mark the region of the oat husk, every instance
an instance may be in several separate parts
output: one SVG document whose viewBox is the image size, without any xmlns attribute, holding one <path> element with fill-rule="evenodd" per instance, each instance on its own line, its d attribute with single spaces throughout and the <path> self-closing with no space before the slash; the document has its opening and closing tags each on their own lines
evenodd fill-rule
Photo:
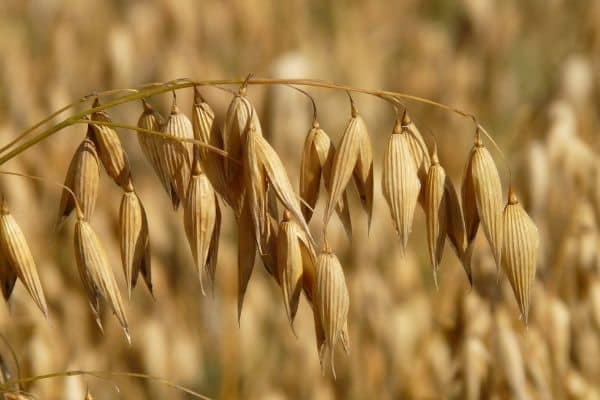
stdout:
<svg viewBox="0 0 600 400">
<path fill-rule="evenodd" d="M 325 212 L 324 223 L 326 227 L 334 209 L 340 202 L 350 180 L 353 176 L 363 207 L 367 214 L 369 228 L 371 223 L 373 200 L 373 174 L 372 151 L 368 131 L 363 119 L 357 112 L 352 102 L 352 114 L 343 134 L 333 159 L 329 186 L 329 196 Z"/>
<path fill-rule="evenodd" d="M 427 235 L 427 240 L 430 259 L 433 266 L 434 276 L 434 280 L 437 288 L 437 274 L 443 253 L 448 225 L 448 215 L 447 196 L 445 186 L 447 177 L 443 167 L 440 165 L 437 153 L 437 148 L 435 148 L 431 158 L 431 164 L 428 173 L 425 190 L 425 207 Z"/>
<path fill-rule="evenodd" d="M 129 162 L 116 130 L 111 127 L 92 123 L 92 139 L 96 145 L 98 154 L 106 172 L 120 187 L 126 187 L 131 178 L 131 172 Z M 95 121 L 111 123 L 112 121 L 106 111 L 99 111 L 91 114 L 91 119 Z M 97 107 L 100 101 L 96 98 L 93 107 Z"/>
<path fill-rule="evenodd" d="M 302 156 L 300 171 L 300 195 L 303 200 L 301 206 L 303 214 L 308 223 L 312 217 L 318 198 L 321 182 L 323 182 L 325 189 L 329 190 L 331 178 L 331 170 L 333 161 L 335 154 L 335 149 L 328 135 L 320 127 L 316 120 L 305 139 Z M 340 218 L 348 236 L 351 237 L 352 233 L 352 228 L 346 191 L 343 192 L 342 198 L 335 208 L 336 212 Z"/>
<path fill-rule="evenodd" d="M 218 202 L 216 196 L 207 176 L 201 169 L 199 160 L 195 160 L 192 174 L 189 185 L 186 201 L 184 205 L 184 225 L 186 234 L 198 272 L 201 284 L 202 293 L 205 294 L 203 279 L 203 273 L 207 273 L 211 282 L 211 287 L 214 277 L 214 272 L 211 267 L 216 265 L 216 254 L 213 253 L 217 247 L 213 242 L 218 240 L 220 225 L 220 214 Z"/>
<path fill-rule="evenodd" d="M 277 256 L 278 272 L 281 284 L 286 312 L 290 323 L 293 329 L 293 323 L 297 310 L 301 293 L 304 286 L 303 274 L 305 269 L 311 268 L 314 262 L 314 251 L 298 225 L 290 219 L 289 213 L 286 211 L 279 226 L 277 237 Z M 312 299 L 312 289 L 309 297 Z"/>
<path fill-rule="evenodd" d="M 131 291 L 136 286 L 139 273 L 143 271 L 142 275 L 151 294 L 152 292 L 150 245 L 148 223 L 146 213 L 140 199 L 134 191 L 132 186 L 128 186 L 125 190 L 122 197 L 119 216 L 121 258 L 128 290 L 128 296 L 131 297 Z"/>
<path fill-rule="evenodd" d="M 402 126 L 408 130 L 411 134 L 409 138 L 411 152 L 417 166 L 417 171 L 421 186 L 419 197 L 419 202 L 424 208 L 425 204 L 425 189 L 428 173 L 431 163 L 431 159 L 425 142 L 419 130 L 410 117 L 408 111 L 405 109 L 402 119 Z"/>
<path fill-rule="evenodd" d="M 277 198 L 302 229 L 310 242 L 314 243 L 308 225 L 303 216 L 298 197 L 294 191 L 291 183 L 281 160 L 278 155 L 262 135 L 255 129 L 254 122 L 250 121 L 247 128 L 244 161 L 246 188 L 248 192 L 247 197 L 256 232 L 256 238 L 264 237 L 269 225 L 266 220 L 267 214 L 267 198 L 266 187 L 273 191 Z"/>
<path fill-rule="evenodd" d="M 519 202 L 514 192 L 509 188 L 509 199 L 503 213 L 504 236 L 503 251 L 503 266 L 514 293 L 525 323 L 527 323 L 532 287 L 535 279 L 537 256 L 539 245 L 539 236 L 537 228 Z"/>
<path fill-rule="evenodd" d="M 41 283 L 33 256 L 22 231 L 14 218 L 10 213 L 6 200 L 2 198 L 0 221 L 0 251 L 5 264 L 4 269 L 9 268 L 15 273 L 44 315 L 47 317 L 48 312 L 46 301 Z M 4 275 L 6 276 L 5 284 L 6 288 L 5 299 L 6 293 L 10 294 L 14 285 L 14 281 L 11 273 L 7 271 Z"/>
<path fill-rule="evenodd" d="M 223 161 L 225 182 L 228 188 L 230 201 L 233 205 L 233 208 L 238 215 L 242 207 L 244 190 L 243 181 L 244 174 L 241 165 L 231 160 L 243 160 L 243 151 L 246 144 L 246 133 L 251 124 L 256 135 L 262 136 L 262 128 L 256 112 L 253 106 L 245 95 L 245 88 L 242 88 L 239 94 L 232 99 L 227 111 L 223 127 L 223 148 L 228 154 L 231 159 L 225 158 Z"/>
<path fill-rule="evenodd" d="M 98 192 L 99 182 L 99 161 L 98 156 L 94 142 L 90 139 L 88 134 L 75 152 L 68 169 L 65 179 L 64 185 L 71 189 L 75 195 L 86 220 L 90 220 L 94 210 Z M 59 209 L 58 217 L 56 227 L 60 228 L 66 219 L 75 208 L 75 202 L 71 193 L 67 190 L 63 188 Z"/>
<path fill-rule="evenodd" d="M 320 356 L 322 366 L 325 353 L 329 350 L 332 373 L 335 379 L 334 353 L 335 346 L 340 338 L 345 345 L 348 345 L 347 326 L 347 321 L 349 306 L 349 296 L 342 267 L 338 259 L 326 245 L 324 251 L 318 256 L 316 266 L 315 307 L 318 312 L 320 322 L 322 325 L 325 339 L 320 348 Z"/>
<path fill-rule="evenodd" d="M 472 276 L 470 262 L 466 262 L 465 254 L 467 247 L 467 240 L 465 223 L 461 206 L 458 197 L 456 189 L 449 177 L 447 175 L 444 187 L 446 199 L 447 212 L 447 236 L 450 242 L 452 248 L 463 266 L 470 284 L 472 285 Z"/>
<path fill-rule="evenodd" d="M 146 159 L 150 162 L 154 171 L 159 178 L 164 189 L 170 195 L 169 175 L 162 162 L 163 154 L 163 145 L 164 139 L 157 135 L 153 135 L 142 131 L 138 131 L 138 142 Z M 138 120 L 137 126 L 142 129 L 160 132 L 164 123 L 164 117 L 143 99 L 142 101 L 144 110 Z"/>
<path fill-rule="evenodd" d="M 383 193 L 389 207 L 394 227 L 400 238 L 403 249 L 406 249 L 413 222 L 414 213 L 420 190 L 420 183 L 417 172 L 417 168 L 411 152 L 410 141 L 410 133 L 397 122 L 389 139 L 384 155 L 383 164 L 382 185 Z"/>
<path fill-rule="evenodd" d="M 163 167 L 167 174 L 169 180 L 170 194 L 173 208 L 177 209 L 180 203 L 185 201 L 190 174 L 192 150 L 192 144 L 170 139 L 164 139 L 161 160 Z M 186 115 L 180 112 L 174 99 L 172 106 L 170 115 L 163 127 L 163 133 L 177 138 L 190 139 L 194 138 L 192 123 Z"/>
<path fill-rule="evenodd" d="M 473 182 L 473 190 L 478 214 L 486 237 L 493 253 L 497 268 L 500 268 L 501 263 L 502 239 L 502 209 L 503 211 L 502 188 L 500 178 L 496 166 L 492 157 L 481 141 L 479 131 L 477 131 L 476 142 L 472 154 L 471 169 L 471 174 Z"/>
<path fill-rule="evenodd" d="M 74 234 L 74 241 L 75 257 L 79 273 L 85 289 L 87 293 L 90 305 L 100 328 L 103 328 L 100 320 L 101 302 L 103 300 L 107 301 L 114 313 L 123 329 L 128 341 L 130 341 L 130 337 L 128 329 L 128 324 L 120 292 L 106 253 L 98 238 L 88 222 L 82 219 L 78 219 L 75 225 Z"/>
</svg>

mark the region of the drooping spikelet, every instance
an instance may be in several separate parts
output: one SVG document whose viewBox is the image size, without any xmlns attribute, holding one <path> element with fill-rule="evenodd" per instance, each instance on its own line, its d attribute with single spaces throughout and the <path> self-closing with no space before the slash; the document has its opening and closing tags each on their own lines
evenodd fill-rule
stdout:
<svg viewBox="0 0 600 400">
<path fill-rule="evenodd" d="M 415 207 L 419 196 L 420 184 L 417 173 L 417 168 L 411 152 L 410 141 L 410 133 L 397 122 L 389 139 L 384 155 L 383 165 L 382 186 L 384 196 L 388 204 L 395 229 L 399 235 L 403 248 L 406 248 L 413 221 Z"/>
<path fill-rule="evenodd" d="M 427 234 L 428 249 L 434 272 L 434 280 L 437 288 L 437 272 L 442 258 L 448 225 L 447 202 L 447 196 L 445 188 L 446 179 L 447 177 L 443 167 L 440 165 L 437 153 L 437 148 L 434 148 L 426 182 L 425 199 L 425 207 Z"/>
<path fill-rule="evenodd" d="M 275 195 L 302 229 L 310 242 L 314 243 L 310 231 L 301 211 L 300 204 L 281 160 L 278 155 L 262 135 L 258 134 L 254 126 L 252 119 L 247 127 L 244 162 L 247 195 L 249 202 L 248 206 L 252 208 L 252 214 L 256 231 L 261 233 L 257 240 L 266 233 L 268 225 L 266 220 L 267 214 L 267 198 L 266 187 L 273 190 Z M 261 184 L 260 180 L 266 180 L 267 187 Z"/>
<path fill-rule="evenodd" d="M 425 189 L 429 168 L 431 164 L 431 160 L 427 148 L 427 146 L 420 132 L 410 117 L 407 110 L 405 108 L 402 119 L 402 126 L 408 130 L 411 134 L 409 137 L 411 152 L 416 163 L 418 176 L 421 184 L 421 188 L 419 197 L 419 201 L 422 206 L 424 206 Z"/>
<path fill-rule="evenodd" d="M 6 200 L 2 198 L 0 214 L 0 250 L 5 266 L 13 270 L 21 281 L 37 305 L 46 317 L 48 313 L 47 306 L 43 290 L 33 256 L 22 231 L 14 218 L 10 213 Z M 5 274 L 6 276 L 5 282 L 6 288 L 5 295 L 10 293 L 14 284 L 13 276 L 10 272 Z"/>
<path fill-rule="evenodd" d="M 116 184 L 122 187 L 126 186 L 131 178 L 131 172 L 127 156 L 123 148 L 118 135 L 114 128 L 104 125 L 92 123 L 92 138 L 96 145 L 97 149 L 98 155 L 108 175 L 114 180 Z M 113 122 L 105 111 L 99 111 L 92 114 L 91 119 L 94 121 L 109 123 Z M 97 98 L 94 103 L 93 107 L 99 106 L 99 101 Z"/>
<path fill-rule="evenodd" d="M 471 172 L 477 208 L 486 237 L 490 245 L 498 268 L 500 268 L 502 244 L 502 212 L 503 206 L 501 181 L 496 166 L 492 157 L 488 150 L 482 144 L 478 131 L 471 164 L 472 168 Z"/>
<path fill-rule="evenodd" d="M 64 185 L 72 190 L 76 197 L 86 220 L 90 220 L 95 207 L 99 183 L 99 162 L 95 144 L 87 135 L 76 151 L 69 166 L 65 180 Z M 57 228 L 61 226 L 64 221 L 71 213 L 75 207 L 75 202 L 71 193 L 64 189 L 60 200 L 59 213 L 57 223 Z"/>
<path fill-rule="evenodd" d="M 243 161 L 242 165 L 243 171 L 243 182 L 245 190 L 245 199 L 248 203 L 248 208 L 251 215 L 254 228 L 254 236 L 257 242 L 259 253 L 263 253 L 260 239 L 269 235 L 267 180 L 265 170 L 258 156 L 258 135 L 254 129 L 248 129 L 244 136 L 246 141 L 243 153 Z"/>
<path fill-rule="evenodd" d="M 216 264 L 216 250 L 218 247 L 218 240 L 220 228 L 220 212 L 217 198 L 207 176 L 202 170 L 200 164 L 200 159 L 195 159 L 193 167 L 186 200 L 184 207 L 184 225 L 186 234 L 199 275 L 202 293 L 205 293 L 203 281 L 203 272 L 208 272 L 211 283 L 211 287 L 214 282 L 214 271 L 211 271 L 211 266 Z"/>
<path fill-rule="evenodd" d="M 149 133 L 138 131 L 138 141 L 144 155 L 150 163 L 168 194 L 170 194 L 169 175 L 162 162 L 163 152 L 163 145 L 164 139 L 157 135 L 153 135 Z M 148 103 L 143 99 L 142 101 L 144 110 L 138 120 L 137 126 L 142 129 L 153 131 L 160 132 L 164 123 L 164 119 L 161 114 L 157 111 Z"/>
<path fill-rule="evenodd" d="M 528 312 L 531 296 L 531 291 L 535 278 L 536 266 L 539 241 L 539 236 L 537 228 L 523 208 L 511 188 L 509 192 L 509 199 L 503 214 L 504 233 L 503 254 L 503 266 L 514 293 L 522 315 L 527 324 Z"/>
<path fill-rule="evenodd" d="M 330 164 L 334 153 L 329 136 L 320 127 L 316 120 L 305 138 L 303 149 L 300 170 L 300 196 L 305 201 L 301 205 L 303 215 L 308 223 L 311 218 L 317 202 L 320 187 L 323 167 Z"/>
<path fill-rule="evenodd" d="M 278 274 L 280 278 L 286 312 L 289 320 L 293 328 L 293 322 L 296 314 L 301 292 L 303 288 L 303 277 L 304 265 L 313 262 L 314 256 L 314 251 L 304 236 L 303 232 L 294 221 L 290 220 L 289 212 L 285 211 L 283 218 L 279 226 L 277 240 L 277 254 Z M 305 260 L 308 256 L 309 260 Z"/>
<path fill-rule="evenodd" d="M 324 223 L 326 227 L 334 209 L 342 199 L 343 194 L 352 176 L 354 176 L 354 180 L 360 196 L 361 202 L 367 214 L 369 228 L 371 222 L 373 199 L 373 172 L 372 151 L 368 131 L 363 119 L 358 113 L 352 101 L 351 103 L 352 109 L 351 117 L 346 127 L 334 156 L 331 171 L 329 186 L 329 196 L 325 212 Z"/>
<path fill-rule="evenodd" d="M 79 274 L 87 293 L 90 305 L 100 328 L 102 328 L 100 317 L 100 308 L 102 299 L 106 300 L 110 305 L 114 313 L 122 327 L 129 342 L 130 340 L 127 321 L 122 300 L 118 286 L 104 249 L 95 233 L 87 221 L 78 218 L 74 231 L 74 245 L 76 262 L 78 267 Z"/>
<path fill-rule="evenodd" d="M 161 161 L 169 179 L 171 198 L 174 209 L 177 209 L 180 203 L 185 200 L 186 193 L 189 181 L 190 173 L 192 149 L 192 144 L 164 138 L 163 145 L 162 157 Z M 180 112 L 174 97 L 170 115 L 163 127 L 163 133 L 176 138 L 189 139 L 194 139 L 192 123 L 186 115 Z"/>
<path fill-rule="evenodd" d="M 348 341 L 346 329 L 349 306 L 349 296 L 342 267 L 338 259 L 329 248 L 325 245 L 323 252 L 318 256 L 316 266 L 316 282 L 314 303 L 317 311 L 324 334 L 324 343 L 321 345 L 320 354 L 321 361 L 328 350 L 330 352 L 332 372 L 335 378 L 334 357 L 334 352 L 337 341 L 341 339 L 346 348 Z"/>
<path fill-rule="evenodd" d="M 223 148 L 228 154 L 231 159 L 223 159 L 225 180 L 231 194 L 234 209 L 237 215 L 241 209 L 242 204 L 243 184 L 243 173 L 240 165 L 231 160 L 242 160 L 243 156 L 243 151 L 246 141 L 246 132 L 250 126 L 249 122 L 251 119 L 255 134 L 262 136 L 262 128 L 255 109 L 245 95 L 246 90 L 243 86 L 238 94 L 233 98 L 226 113 L 223 130 Z"/>
<path fill-rule="evenodd" d="M 305 138 L 301 162 L 300 173 L 300 195 L 303 200 L 301 206 L 303 214 L 308 223 L 312 217 L 318 198 L 321 181 L 323 181 L 325 188 L 329 191 L 331 176 L 331 169 L 335 153 L 335 149 L 328 135 L 320 128 L 319 124 L 316 120 Z M 341 201 L 336 205 L 335 209 L 340 218 L 349 237 L 351 237 L 352 229 L 347 197 L 347 192 L 344 190 Z"/>
<path fill-rule="evenodd" d="M 197 86 L 194 89 L 194 99 L 192 111 L 192 122 L 194 137 L 195 139 L 207 144 L 210 144 L 212 140 L 211 136 L 213 123 L 214 123 L 215 116 L 214 112 L 208 103 L 203 98 Z M 201 160 L 205 160 L 209 151 L 204 148 L 200 148 L 200 152 Z"/>
<path fill-rule="evenodd" d="M 462 259 L 463 266 L 468 271 L 468 275 L 471 276 L 471 263 L 474 241 L 479 228 L 480 220 L 476 202 L 476 197 L 472 172 L 472 165 L 476 147 L 474 146 L 470 153 L 463 175 L 461 190 L 462 206 L 465 228 L 466 243 L 465 250 Z"/>
<path fill-rule="evenodd" d="M 462 210 L 455 187 L 449 177 L 447 175 L 444 187 L 445 191 L 447 211 L 447 235 L 450 240 L 450 244 L 460 261 L 467 275 L 470 284 L 472 285 L 472 277 L 470 265 L 470 259 L 467 264 L 465 254 L 467 247 L 467 241 L 465 223 Z"/>
<path fill-rule="evenodd" d="M 200 141 L 215 148 L 220 149 L 224 149 L 223 138 L 219 125 L 215 120 L 215 114 L 209 104 L 205 101 L 197 86 L 194 89 L 194 98 L 192 110 L 192 124 L 195 139 Z M 224 163 L 225 157 L 206 147 L 198 144 L 194 144 L 194 157 L 198 156 L 201 162 L 201 166 L 210 181 L 213 188 L 236 212 L 240 212 L 235 208 L 236 196 L 239 189 L 233 190 L 226 182 L 225 178 Z"/>
<path fill-rule="evenodd" d="M 480 222 L 484 229 L 485 236 L 492 250 L 497 267 L 500 268 L 502 244 L 502 189 L 499 175 L 492 156 L 482 143 L 479 129 L 476 130 L 475 142 L 466 165 L 462 186 L 462 202 L 467 240 L 467 244 L 464 256 L 463 265 L 470 270 L 470 266 L 473 248 L 473 244 Z"/>
<path fill-rule="evenodd" d="M 119 216 L 121 257 L 128 290 L 129 298 L 131 295 L 131 291 L 136 285 L 139 273 L 142 272 L 142 275 L 151 294 L 152 292 L 151 269 L 150 245 L 148 223 L 146 213 L 141 201 L 135 192 L 132 185 L 128 185 L 125 189 L 122 197 Z"/>
</svg>

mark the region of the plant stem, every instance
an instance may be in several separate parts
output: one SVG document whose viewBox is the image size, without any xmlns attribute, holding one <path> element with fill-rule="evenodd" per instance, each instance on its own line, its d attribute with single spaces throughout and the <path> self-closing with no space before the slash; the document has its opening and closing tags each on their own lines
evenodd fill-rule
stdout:
<svg viewBox="0 0 600 400">
<path fill-rule="evenodd" d="M 119 97 L 109 102 L 81 111 L 44 131 L 0 157 L 0 166 L 6 162 L 36 144 L 64 128 L 93 113 L 104 110 L 123 104 L 171 91 L 197 86 L 240 85 L 290 85 L 305 86 L 337 90 L 344 90 L 348 92 L 362 93 L 379 97 L 383 96 L 401 98 L 426 104 L 450 111 L 459 115 L 473 120 L 477 124 L 476 117 L 472 114 L 448 105 L 421 97 L 393 91 L 375 90 L 360 88 L 323 81 L 308 79 L 272 79 L 255 78 L 243 80 L 215 80 L 195 81 L 187 79 L 180 79 L 170 82 L 145 85 L 139 89 L 128 89 L 135 93 Z M 17 139 L 0 149 L 0 154 L 4 153 L 15 143 L 29 133 L 36 129 L 51 118 L 49 117 L 20 134 Z M 54 113 L 53 116 L 57 115 L 64 110 Z M 127 89 L 121 89 L 113 92 L 123 91 Z"/>
</svg>

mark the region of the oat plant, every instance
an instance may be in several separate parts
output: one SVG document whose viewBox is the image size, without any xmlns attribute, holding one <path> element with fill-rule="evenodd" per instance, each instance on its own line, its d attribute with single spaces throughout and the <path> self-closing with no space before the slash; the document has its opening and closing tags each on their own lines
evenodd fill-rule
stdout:
<svg viewBox="0 0 600 400">
<path fill-rule="evenodd" d="M 185 79 L 146 85 L 138 88 L 95 93 L 60 109 L 21 134 L 0 149 L 0 166 L 69 126 L 83 124 L 88 129 L 72 159 L 64 181 L 64 192 L 58 207 L 58 228 L 68 222 L 69 215 L 75 210 L 74 259 L 92 310 L 100 328 L 100 307 L 109 306 L 128 337 L 130 329 L 135 336 L 135 327 L 129 326 L 124 307 L 140 276 L 152 293 L 151 240 L 143 199 L 136 193 L 134 174 L 119 135 L 124 132 L 137 134 L 141 150 L 157 176 L 156 191 L 165 193 L 175 210 L 183 208 L 183 223 L 199 279 L 199 290 L 205 294 L 206 281 L 214 288 L 222 212 L 231 212 L 238 226 L 238 318 L 242 312 L 244 299 L 257 257 L 280 288 L 285 312 L 292 327 L 302 292 L 313 310 L 318 355 L 322 366 L 327 353 L 334 372 L 334 348 L 339 341 L 349 352 L 348 313 L 352 294 L 346 286 L 343 264 L 327 241 L 327 226 L 332 218 L 339 218 L 351 238 L 353 222 L 349 212 L 350 188 L 353 182 L 370 228 L 375 190 L 382 190 L 401 250 L 408 246 L 416 211 L 422 209 L 426 217 L 427 243 L 436 285 L 446 239 L 450 242 L 472 285 L 472 247 L 480 226 L 491 249 L 498 269 L 506 272 L 525 322 L 528 315 L 539 240 L 536 227 L 510 189 L 506 202 L 494 158 L 483 142 L 489 142 L 499 150 L 491 137 L 472 114 L 423 98 L 391 91 L 369 90 L 308 79 L 249 79 L 196 81 Z M 307 133 L 299 166 L 300 183 L 291 181 L 283 162 L 266 138 L 251 96 L 252 85 L 286 85 L 303 92 L 313 102 L 313 120 L 306 120 Z M 438 107 L 473 121 L 473 148 L 465 158 L 466 165 L 460 191 L 454 187 L 438 157 L 436 145 L 428 145 L 402 102 L 415 101 Z M 26 237 L 3 200 L 0 219 L 0 278 L 4 297 L 8 302 L 16 279 L 20 280 L 43 313 L 49 313 L 43 290 Z M 99 191 L 101 168 L 122 190 L 119 237 L 123 275 L 127 284 L 128 297 L 122 297 L 110 265 L 120 261 L 108 258 L 101 242 L 107 240 L 94 232 L 94 210 Z M 396 120 L 383 153 L 373 152 L 368 124 L 359 112 L 357 94 L 380 97 L 382 106 L 396 108 Z M 340 104 L 340 112 L 348 113 L 348 121 L 339 142 L 335 144 L 317 120 L 317 107 L 308 90 L 346 91 L 350 105 Z M 215 112 L 202 96 L 202 90 L 213 87 L 228 90 L 232 97 L 221 124 L 215 118 Z M 126 103 L 141 104 L 136 126 L 112 120 L 108 111 Z M 321 195 L 327 199 L 322 222 L 323 243 L 318 243 L 308 224 Z M 169 116 L 161 116 L 152 105 L 154 96 L 170 92 L 174 95 Z M 177 91 L 194 90 L 194 102 L 189 108 L 177 103 Z M 375 168 L 382 168 L 381 184 L 374 183 Z M 69 110 L 72 114 L 56 124 L 45 127 Z"/>
</svg>

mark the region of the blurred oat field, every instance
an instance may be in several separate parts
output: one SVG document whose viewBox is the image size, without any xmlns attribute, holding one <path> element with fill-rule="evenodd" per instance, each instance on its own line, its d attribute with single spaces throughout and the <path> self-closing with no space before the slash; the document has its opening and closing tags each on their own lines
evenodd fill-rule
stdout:
<svg viewBox="0 0 600 400">
<path fill-rule="evenodd" d="M 139 372 L 176 382 L 211 398 L 226 399 L 439 399 L 600 399 L 600 2 L 556 0 L 369 1 L 267 0 L 194 1 L 190 0 L 121 1 L 4 0 L 0 2 L 0 146 L 60 107 L 91 93 L 177 79 L 242 79 L 252 72 L 258 77 L 319 79 L 364 88 L 396 91 L 431 99 L 475 114 L 501 147 L 503 155 L 489 145 L 499 170 L 506 201 L 510 165 L 513 187 L 538 228 L 541 240 L 528 324 L 523 323 L 506 275 L 497 280 L 494 258 L 482 232 L 477 235 L 472 265 L 474 285 L 470 287 L 459 260 L 447 245 L 438 271 L 439 289 L 434 286 L 426 239 L 425 216 L 418 204 L 406 254 L 402 253 L 381 188 L 383 152 L 394 123 L 394 109 L 379 98 L 357 94 L 352 95 L 367 125 L 373 146 L 375 193 L 371 231 L 354 190 L 349 195 L 354 237 L 350 241 L 337 217 L 332 217 L 328 240 L 342 263 L 350 299 L 348 324 L 351 352 L 336 351 L 336 380 L 327 366 L 321 374 L 310 305 L 302 295 L 292 333 L 278 286 L 258 260 L 248 287 L 239 327 L 237 319 L 237 228 L 231 210 L 222 203 L 223 217 L 214 295 L 203 296 L 182 221 L 183 211 L 176 212 L 133 135 L 118 129 L 129 159 L 137 192 L 147 211 L 152 252 L 154 300 L 140 283 L 128 300 L 118 241 L 120 190 L 103 171 L 92 226 L 105 247 L 124 300 L 132 341 L 129 345 L 108 307 L 102 311 L 103 333 L 99 331 L 78 274 L 73 253 L 73 216 L 59 232 L 54 230 L 62 189 L 18 177 L 0 176 L 0 188 L 31 247 L 48 304 L 47 320 L 18 281 L 9 302 L 0 304 L 0 330 L 19 360 L 19 372 L 5 343 L 1 343 L 2 369 L 26 377 L 67 370 Z M 312 122 L 312 108 L 306 97 L 288 87 L 249 85 L 248 97 L 258 112 L 264 134 L 283 161 L 296 191 L 298 186 L 302 145 Z M 89 390 L 94 399 L 182 399 L 191 397 L 157 382 L 140 379 L 78 376 L 35 381 L 24 388 L 33 398 L 81 400 Z M 470 120 L 431 106 L 408 101 L 404 102 L 430 147 L 436 141 L 441 163 L 458 189 L 475 131 Z M 84 124 L 68 128 L 4 164 L 1 169 L 41 176 L 52 182 L 63 182 L 72 155 L 87 132 Z M 321 125 L 337 144 L 350 114 L 345 92 L 304 87 L 315 98 Z M 201 92 L 222 122 L 232 95 L 207 86 Z M 139 101 L 109 110 L 113 119 L 134 126 L 143 109 Z M 322 194 L 310 226 L 319 241 L 326 199 Z M 193 89 L 177 91 L 178 107 L 191 118 Z M 163 115 L 168 115 L 173 95 L 167 92 L 149 100 Z"/>
</svg>

